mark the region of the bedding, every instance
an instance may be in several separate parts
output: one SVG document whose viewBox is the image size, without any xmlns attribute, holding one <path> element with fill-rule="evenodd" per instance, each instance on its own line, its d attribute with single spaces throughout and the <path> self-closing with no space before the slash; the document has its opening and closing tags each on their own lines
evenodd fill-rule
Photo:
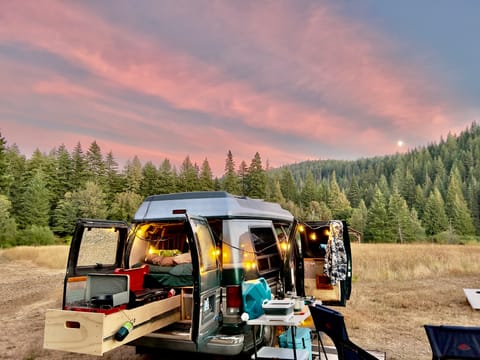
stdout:
<svg viewBox="0 0 480 360">
<path fill-rule="evenodd" d="M 156 253 L 148 254 L 145 258 L 145 262 L 156 265 L 163 266 L 173 266 L 187 263 L 191 263 L 191 255 L 189 252 L 185 253 L 182 253 L 177 250 L 161 250 Z"/>
</svg>

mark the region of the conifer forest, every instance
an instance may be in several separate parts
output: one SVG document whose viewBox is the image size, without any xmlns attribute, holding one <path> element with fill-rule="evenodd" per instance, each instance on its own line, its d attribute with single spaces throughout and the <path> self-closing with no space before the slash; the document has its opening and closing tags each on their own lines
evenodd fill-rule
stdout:
<svg viewBox="0 0 480 360">
<path fill-rule="evenodd" d="M 237 159 L 229 149 L 225 155 L 224 173 L 220 178 L 214 177 L 207 158 L 201 164 L 193 163 L 188 154 L 178 169 L 166 158 L 159 164 L 144 162 L 135 155 L 120 168 L 112 152 L 104 153 L 95 140 L 85 148 L 79 142 L 71 152 L 62 143 L 46 154 L 36 150 L 28 159 L 15 144 L 10 144 L 6 135 L 0 133 L 0 248 L 22 245 L 42 245 L 69 242 L 77 218 L 97 218 L 129 221 L 145 196 L 177 192 L 221 190 L 233 194 L 277 202 L 301 220 L 345 219 L 357 236 L 353 241 L 388 243 L 432 242 L 441 243 L 458 243 L 477 242 L 480 237 L 480 126 L 474 123 L 459 134 L 450 134 L 434 143 L 410 150 L 406 153 L 353 160 L 311 160 L 276 168 L 267 167 L 257 151 L 249 161 Z"/>
</svg>

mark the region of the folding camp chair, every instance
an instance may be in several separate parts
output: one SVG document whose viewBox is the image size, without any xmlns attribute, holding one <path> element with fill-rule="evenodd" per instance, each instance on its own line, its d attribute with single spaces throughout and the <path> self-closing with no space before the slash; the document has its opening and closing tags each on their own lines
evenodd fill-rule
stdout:
<svg viewBox="0 0 480 360">
<path fill-rule="evenodd" d="M 436 326 L 432 325 L 424 325 L 432 351 L 432 360 L 463 359 L 480 359 L 480 327 L 474 327 L 452 326 L 440 325 Z"/>
<path fill-rule="evenodd" d="M 346 328 L 343 315 L 339 312 L 319 304 L 309 305 L 310 312 L 314 323 L 317 336 L 319 353 L 321 348 L 326 360 L 328 358 L 320 333 L 324 333 L 331 338 L 337 350 L 337 355 L 339 360 L 378 360 L 377 358 L 354 343 L 349 339 Z"/>
</svg>

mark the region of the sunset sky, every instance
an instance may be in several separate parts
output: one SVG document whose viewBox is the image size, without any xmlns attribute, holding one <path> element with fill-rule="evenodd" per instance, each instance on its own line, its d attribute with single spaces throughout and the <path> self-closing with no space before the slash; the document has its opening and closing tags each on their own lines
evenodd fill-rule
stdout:
<svg viewBox="0 0 480 360">
<path fill-rule="evenodd" d="M 85 153 L 95 140 L 105 156 L 110 150 L 120 166 L 137 155 L 143 164 L 151 160 L 157 167 L 166 158 L 178 169 L 186 156 L 199 165 L 207 158 L 215 176 L 223 175 L 227 151 L 231 150 L 237 166 L 243 161 L 249 164 L 258 151 L 265 166 L 276 167 L 308 160 L 327 159 L 347 160 L 391 154 L 438 142 L 449 133 L 458 134 L 479 119 L 480 101 L 480 0 L 410 0 L 394 1 L 374 0 L 350 1 L 291 0 L 285 1 L 139 0 L 26 1 L 0 0 L 0 132 L 9 145 L 16 144 L 28 158 L 36 148 L 46 153 L 64 143 L 70 152 L 79 141 Z"/>
</svg>

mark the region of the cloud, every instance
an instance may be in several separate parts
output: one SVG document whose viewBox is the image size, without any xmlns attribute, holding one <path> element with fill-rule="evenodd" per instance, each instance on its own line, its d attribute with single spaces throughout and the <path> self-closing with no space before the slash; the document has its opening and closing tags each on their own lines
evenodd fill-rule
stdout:
<svg viewBox="0 0 480 360">
<path fill-rule="evenodd" d="M 54 112 L 45 110 L 53 123 L 71 122 L 75 134 L 63 133 L 61 138 L 98 139 L 121 157 L 134 153 L 147 158 L 164 157 L 178 161 L 188 155 L 215 162 L 217 174 L 222 172 L 227 150 L 231 150 L 241 159 L 249 161 L 257 151 L 274 166 L 314 158 L 335 158 L 338 153 L 351 158 L 397 152 L 396 141 L 400 136 L 410 143 L 424 143 L 451 126 L 451 105 L 444 100 L 425 68 L 412 66 L 403 59 L 397 59 L 398 50 L 389 38 L 355 19 L 341 14 L 336 5 L 314 2 L 200 2 L 195 4 L 178 2 L 144 2 L 141 7 L 149 11 L 143 16 L 163 31 L 158 33 L 145 32 L 145 19 L 135 19 L 136 11 L 128 12 L 131 4 L 118 1 L 110 17 L 102 16 L 101 4 L 49 1 L 45 3 L 7 2 L 1 15 L 0 42 L 50 54 L 80 72 L 81 76 L 73 72 L 56 74 L 53 68 L 37 68 L 30 81 L 23 79 L 25 90 L 47 101 L 37 107 L 43 109 L 56 98 L 62 101 L 56 119 Z M 75 110 L 76 119 L 65 119 L 69 105 Z M 203 29 L 184 35 L 183 28 L 190 30 Z"/>
</svg>

